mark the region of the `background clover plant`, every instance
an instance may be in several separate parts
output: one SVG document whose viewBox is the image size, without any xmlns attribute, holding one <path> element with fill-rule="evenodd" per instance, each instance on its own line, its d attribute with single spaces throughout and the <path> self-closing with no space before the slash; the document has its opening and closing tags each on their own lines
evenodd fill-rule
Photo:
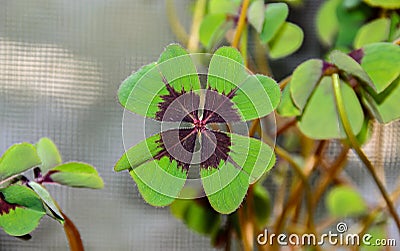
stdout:
<svg viewBox="0 0 400 251">
<path fill-rule="evenodd" d="M 116 164 L 115 171 L 128 170 L 135 181 L 142 196 L 150 204 L 156 206 L 165 206 L 170 204 L 178 197 L 185 183 L 190 168 L 196 164 L 193 160 L 195 151 L 196 141 L 200 143 L 200 159 L 197 163 L 200 167 L 200 174 L 204 190 L 212 207 L 220 213 L 231 213 L 239 207 L 249 187 L 274 165 L 275 159 L 272 149 L 266 144 L 259 140 L 234 133 L 211 129 L 210 124 L 233 124 L 266 116 L 276 108 L 280 99 L 280 90 L 275 81 L 266 76 L 250 74 L 245 68 L 242 56 L 236 49 L 229 47 L 222 47 L 215 52 L 210 61 L 206 85 L 202 87 L 196 68 L 189 54 L 180 45 L 172 44 L 167 47 L 157 62 L 143 67 L 123 82 L 118 93 L 120 103 L 128 110 L 165 123 L 178 122 L 186 122 L 186 126 L 163 131 L 150 137 L 129 149 Z"/>
<path fill-rule="evenodd" d="M 104 185 L 95 168 L 88 164 L 79 162 L 71 162 L 63 163 L 58 150 L 54 143 L 49 138 L 42 138 L 34 145 L 27 143 L 16 144 L 10 147 L 3 155 L 0 159 L 0 226 L 7 234 L 23 238 L 30 238 L 29 234 L 37 227 L 42 217 L 47 215 L 56 220 L 63 225 L 71 246 L 79 246 L 83 247 L 77 230 L 70 219 L 62 212 L 57 203 L 46 188 L 45 184 L 56 184 L 74 187 L 78 187 L 98 189 L 102 188 Z M 32 170 L 33 176 L 26 172 Z"/>
<path fill-rule="evenodd" d="M 259 35 L 259 40 L 269 48 L 269 57 L 273 59 L 283 58 L 293 53 L 300 48 L 303 41 L 304 34 L 300 27 L 293 23 L 286 21 L 289 13 L 289 9 L 287 4 L 282 2 L 276 3 L 270 3 L 264 4 L 264 0 L 257 0 L 251 2 L 248 8 L 246 21 Z M 230 42 L 235 38 L 227 36 L 228 30 L 232 30 L 237 24 L 239 20 L 241 1 L 235 0 L 209 0 L 207 11 L 200 25 L 199 32 L 199 38 L 204 47 L 211 51 L 220 44 L 225 36 Z"/>
<path fill-rule="evenodd" d="M 339 114 L 336 107 L 331 75 L 339 74 L 341 81 L 341 89 L 347 115 L 350 119 L 350 124 L 354 134 L 362 133 L 363 125 L 374 118 L 381 123 L 388 123 L 400 118 L 400 111 L 396 108 L 399 89 L 400 64 L 396 63 L 400 61 L 400 47 L 392 43 L 382 42 L 370 44 L 346 54 L 340 51 L 336 50 L 329 54 L 329 62 L 312 58 L 298 66 L 293 73 L 290 83 L 286 86 L 278 112 L 283 116 L 297 116 L 299 121 L 298 125 L 300 130 L 310 138 L 319 139 L 345 138 L 346 134 L 339 122 Z M 324 121 L 320 120 L 321 116 L 324 116 Z"/>
</svg>

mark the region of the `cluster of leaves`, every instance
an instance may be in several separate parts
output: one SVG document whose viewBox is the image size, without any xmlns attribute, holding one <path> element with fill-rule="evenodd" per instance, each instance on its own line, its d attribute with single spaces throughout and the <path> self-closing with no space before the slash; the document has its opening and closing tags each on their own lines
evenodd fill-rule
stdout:
<svg viewBox="0 0 400 251">
<path fill-rule="evenodd" d="M 350 120 L 351 127 L 354 134 L 368 135 L 364 130 L 368 130 L 368 121 L 375 119 L 382 123 L 387 123 L 400 118 L 400 112 L 397 106 L 400 95 L 400 64 L 400 46 L 384 42 L 365 45 L 364 47 L 346 54 L 337 50 L 329 54 L 329 62 L 316 59 L 308 60 L 297 67 L 293 74 L 290 82 L 283 91 L 282 101 L 278 109 L 279 114 L 283 116 L 297 116 L 299 129 L 307 136 L 314 139 L 322 139 L 345 138 L 346 134 L 341 126 L 333 92 L 332 82 L 330 75 L 334 73 L 340 73 L 342 94 L 345 102 L 346 112 Z"/>
<path fill-rule="evenodd" d="M 268 54 L 270 58 L 275 59 L 281 58 L 289 55 L 299 49 L 303 41 L 304 34 L 301 28 L 295 24 L 286 21 L 289 11 L 287 3 L 269 3 L 265 5 L 263 0 L 253 0 L 249 8 L 247 15 L 247 21 L 251 26 L 259 35 L 260 41 L 264 44 L 268 46 L 269 52 Z M 235 27 L 239 17 L 241 0 L 210 0 L 208 3 L 208 9 L 207 14 L 203 20 L 200 27 L 199 34 L 201 42 L 208 51 L 211 51 L 216 45 L 220 44 L 222 40 L 228 32 L 227 31 Z"/>
<path fill-rule="evenodd" d="M 64 217 L 57 204 L 43 184 L 58 184 L 73 187 L 81 187 L 99 189 L 103 187 L 103 181 L 99 176 L 95 168 L 86 163 L 74 162 L 63 163 L 58 150 L 54 143 L 49 138 L 42 138 L 34 145 L 27 143 L 16 144 L 10 147 L 3 155 L 0 160 L 0 227 L 7 233 L 14 236 L 26 236 L 38 226 L 40 220 L 43 216 L 47 215 L 56 220 L 62 224 L 64 223 Z M 34 179 L 30 180 L 25 173 L 29 170 L 33 170 Z"/>
<path fill-rule="evenodd" d="M 400 37 L 400 17 L 397 9 L 400 9 L 400 0 L 394 0 L 383 1 L 379 0 L 329 0 L 324 2 L 319 11 L 317 17 L 317 29 L 320 40 L 326 46 L 336 48 L 346 51 L 352 48 L 358 49 L 367 44 L 378 42 L 390 42 Z"/>
<path fill-rule="evenodd" d="M 232 213 L 240 206 L 249 186 L 257 180 L 274 165 L 275 159 L 272 149 L 266 144 L 256 139 L 229 132 L 217 131 L 209 128 L 209 124 L 233 124 L 266 116 L 276 108 L 280 99 L 280 90 L 275 81 L 266 76 L 249 74 L 245 68 L 241 54 L 235 48 L 223 47 L 217 50 L 210 61 L 206 87 L 202 88 L 196 69 L 189 54 L 181 46 L 173 44 L 167 47 L 157 62 L 143 67 L 125 80 L 122 84 L 118 94 L 121 105 L 128 110 L 164 123 L 185 122 L 190 125 L 160 132 L 150 137 L 129 149 L 116 164 L 115 171 L 128 170 L 135 181 L 142 196 L 150 204 L 156 206 L 165 206 L 170 204 L 178 197 L 185 183 L 194 153 L 197 135 L 200 139 L 201 149 L 200 174 L 204 190 L 212 207 L 217 211 L 225 214 Z"/>
<path fill-rule="evenodd" d="M 308 137 L 314 139 L 343 139 L 347 137 L 341 122 L 335 99 L 331 75 L 339 73 L 341 90 L 346 112 L 353 134 L 356 134 L 360 145 L 365 143 L 371 134 L 370 121 L 374 120 L 384 124 L 400 119 L 400 111 L 398 105 L 400 94 L 400 48 L 397 41 L 400 37 L 400 23 L 398 11 L 400 7 L 400 1 L 364 1 L 328 0 L 322 5 L 317 17 L 318 34 L 323 44 L 336 49 L 329 53 L 326 60 L 314 59 L 307 60 L 296 68 L 290 80 L 282 92 L 282 99 L 277 111 L 283 117 L 296 117 L 299 130 Z M 369 218 L 371 213 L 359 191 L 351 186 L 341 185 L 332 188 L 327 195 L 325 200 L 328 213 L 333 217 L 339 219 L 350 217 L 364 217 Z M 368 231 L 376 238 L 385 238 L 385 224 L 375 224 Z M 384 222 L 387 218 L 381 213 L 374 222 Z M 379 17 L 374 16 L 377 12 L 376 7 L 383 9 Z M 368 250 L 377 250 L 377 247 L 368 247 Z"/>
<path fill-rule="evenodd" d="M 283 116 L 297 116 L 300 130 L 310 138 L 319 139 L 346 138 L 345 131 L 341 128 L 334 98 L 330 75 L 334 73 L 340 73 L 343 96 L 353 132 L 358 135 L 361 144 L 370 136 L 368 124 L 370 120 L 375 119 L 382 123 L 388 123 L 400 118 L 400 112 L 396 107 L 397 100 L 400 96 L 400 67 L 398 63 L 400 59 L 400 47 L 394 42 L 400 38 L 400 17 L 398 11 L 400 7 L 400 1 L 346 0 L 328 0 L 322 4 L 317 16 L 317 29 L 321 42 L 327 46 L 339 49 L 332 52 L 328 55 L 328 61 L 313 59 L 306 61 L 297 67 L 288 86 L 284 89 L 282 101 L 278 109 L 279 113 Z M 379 12 L 379 18 L 375 14 Z M 319 119 L 323 116 L 324 120 Z"/>
</svg>

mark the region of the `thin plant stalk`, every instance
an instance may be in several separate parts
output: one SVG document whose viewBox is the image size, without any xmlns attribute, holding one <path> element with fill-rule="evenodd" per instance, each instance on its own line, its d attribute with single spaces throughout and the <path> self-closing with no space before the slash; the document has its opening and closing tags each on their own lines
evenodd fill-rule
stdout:
<svg viewBox="0 0 400 251">
<path fill-rule="evenodd" d="M 199 33 L 200 25 L 203 19 L 206 7 L 207 0 L 198 0 L 196 3 L 195 7 L 195 11 L 193 17 L 192 25 L 187 47 L 190 53 L 191 52 L 197 52 L 199 44 Z"/>
<path fill-rule="evenodd" d="M 246 20 L 247 12 L 250 2 L 250 0 L 243 0 L 242 6 L 238 23 L 234 36 L 233 41 L 231 45 L 235 48 L 238 48 L 242 35 L 242 33 L 246 25 Z"/>
<path fill-rule="evenodd" d="M 393 204 L 389 195 L 385 187 L 379 178 L 373 166 L 368 158 L 362 150 L 353 132 L 348 118 L 345 109 L 341 91 L 340 86 L 339 77 L 337 73 L 332 74 L 332 81 L 336 103 L 338 110 L 339 116 L 350 145 L 354 150 L 364 164 L 367 169 L 378 187 L 380 192 L 384 199 L 388 207 L 388 209 L 394 220 L 396 224 L 399 232 L 400 230 L 400 219 Z"/>
<path fill-rule="evenodd" d="M 73 251 L 84 251 L 84 248 L 83 243 L 81 239 L 80 234 L 77 228 L 71 220 L 61 211 L 60 211 L 65 221 L 64 222 L 64 230 L 69 243 L 70 250 Z"/>
</svg>

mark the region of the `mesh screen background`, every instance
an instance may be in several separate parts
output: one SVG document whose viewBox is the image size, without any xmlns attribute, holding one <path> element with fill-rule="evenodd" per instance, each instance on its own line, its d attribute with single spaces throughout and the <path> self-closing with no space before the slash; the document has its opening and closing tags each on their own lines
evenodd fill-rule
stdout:
<svg viewBox="0 0 400 251">
<path fill-rule="evenodd" d="M 46 136 L 54 140 L 63 156 L 64 161 L 77 160 L 91 163 L 97 167 L 105 182 L 105 190 L 72 189 L 54 186 L 48 187 L 65 212 L 71 217 L 80 231 L 86 250 L 210 250 L 209 239 L 195 234 L 170 215 L 168 208 L 158 209 L 148 205 L 141 199 L 129 175 L 113 173 L 112 167 L 123 152 L 121 128 L 122 110 L 116 99 L 116 92 L 121 81 L 140 66 L 156 60 L 164 47 L 175 40 L 168 25 L 164 0 L 151 0 L 0 0 L 0 152 L 4 152 L 12 144 L 23 141 L 35 142 L 40 138 Z M 314 35 L 313 19 L 320 1 L 306 1 L 304 7 L 291 12 L 290 19 L 294 19 L 306 30 L 305 43 L 300 51 L 287 59 L 271 62 L 277 70 L 275 78 L 280 79 L 291 72 L 298 63 L 321 53 Z M 56 222 L 45 217 L 29 242 L 21 241 L 0 232 L 0 250 L 68 250 L 62 227 Z M 385 147 L 376 151 L 376 140 L 367 146 L 367 152 L 374 160 L 382 161 L 387 170 L 387 182 L 392 189 L 398 176 L 399 150 L 399 125 L 394 124 L 383 130 Z M 377 194 L 371 183 L 356 157 L 352 156 L 349 174 L 368 191 L 366 197 L 372 200 Z M 179 16 L 187 28 L 190 24 L 190 8 L 192 1 L 176 0 Z M 139 122 L 132 125 L 132 135 L 143 135 L 142 119 L 137 118 Z"/>
</svg>

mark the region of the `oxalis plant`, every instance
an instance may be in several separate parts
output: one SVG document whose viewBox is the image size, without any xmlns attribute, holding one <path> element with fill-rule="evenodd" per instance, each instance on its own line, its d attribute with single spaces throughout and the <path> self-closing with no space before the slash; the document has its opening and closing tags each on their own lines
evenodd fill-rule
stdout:
<svg viewBox="0 0 400 251">
<path fill-rule="evenodd" d="M 185 48 L 178 44 L 168 45 L 157 62 L 146 65 L 136 71 L 121 84 L 118 94 L 121 105 L 127 110 L 158 122 L 158 132 L 149 133 L 146 139 L 128 149 L 115 166 L 116 171 L 128 170 L 144 200 L 151 205 L 160 207 L 170 205 L 171 213 L 194 231 L 210 236 L 213 245 L 219 247 L 252 250 L 257 246 L 259 250 L 278 250 L 280 246 L 276 238 L 271 242 L 265 231 L 276 236 L 282 233 L 308 234 L 317 237 L 306 242 L 283 240 L 287 245 L 306 250 L 319 250 L 333 247 L 328 243 L 318 245 L 319 237 L 332 229 L 338 234 L 372 235 L 368 242 L 357 245 L 335 243 L 343 248 L 381 250 L 380 245 L 374 245 L 374 240 L 398 236 L 400 221 L 395 205 L 399 195 L 399 185 L 390 193 L 383 180 L 385 168 L 375 166 L 361 148 L 376 130 L 383 130 L 381 125 L 396 121 L 400 116 L 398 101 L 400 94 L 400 18 L 399 13 L 400 1 L 346 0 L 329 0 L 322 4 L 316 18 L 318 36 L 328 52 L 324 58 L 307 60 L 298 66 L 291 75 L 276 83 L 268 61 L 288 56 L 300 48 L 303 40 L 303 30 L 295 24 L 287 21 L 289 6 L 285 2 L 272 3 L 261 0 L 197 0 L 193 9 L 193 22 L 189 35 L 182 27 L 176 14 L 173 1 L 167 1 L 167 8 L 172 30 Z M 374 203 L 368 203 L 354 181 L 345 177 L 347 156 L 351 150 L 359 157 L 381 195 Z M 332 157 L 327 150 L 331 146 L 339 151 Z M 270 123 L 275 113 L 277 129 Z M 396 227 L 388 234 L 387 227 L 393 223 Z M 255 46 L 251 49 L 247 46 L 250 42 Z"/>
<path fill-rule="evenodd" d="M 0 159 L 0 227 L 8 234 L 23 239 L 31 239 L 30 233 L 37 228 L 40 221 L 46 215 L 57 221 L 63 226 L 68 239 L 71 250 L 83 250 L 83 247 L 79 232 L 72 221 L 68 218 L 46 188 L 45 185 L 51 185 L 55 184 L 72 187 L 99 189 L 103 187 L 103 181 L 99 176 L 95 168 L 86 163 L 80 162 L 69 162 L 63 163 L 61 156 L 55 144 L 48 138 L 42 138 L 36 144 L 24 143 L 15 144 L 8 149 Z"/>
</svg>

